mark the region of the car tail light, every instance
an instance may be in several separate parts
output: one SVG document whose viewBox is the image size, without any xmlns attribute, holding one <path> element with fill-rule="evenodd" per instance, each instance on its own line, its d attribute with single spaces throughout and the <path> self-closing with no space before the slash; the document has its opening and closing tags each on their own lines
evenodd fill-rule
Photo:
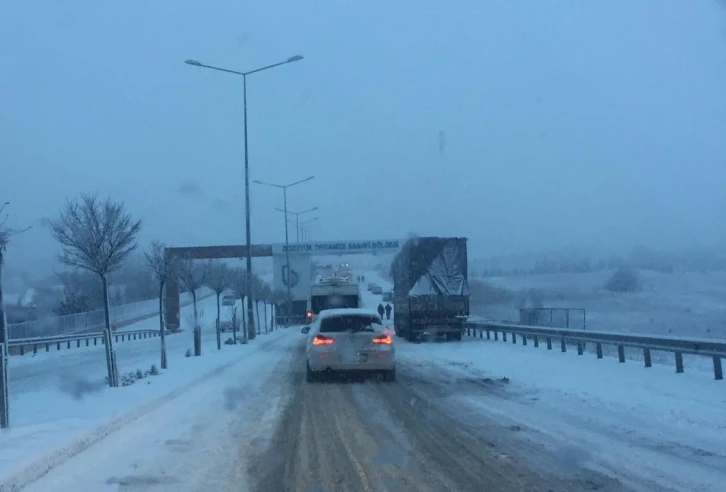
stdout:
<svg viewBox="0 0 726 492">
<path fill-rule="evenodd" d="M 374 344 L 391 344 L 392 342 L 390 335 L 386 334 L 384 335 L 378 336 L 373 338 L 373 340 L 372 340 Z"/>
<path fill-rule="evenodd" d="M 328 345 L 333 343 L 334 339 L 318 334 L 313 337 L 313 345 Z"/>
</svg>

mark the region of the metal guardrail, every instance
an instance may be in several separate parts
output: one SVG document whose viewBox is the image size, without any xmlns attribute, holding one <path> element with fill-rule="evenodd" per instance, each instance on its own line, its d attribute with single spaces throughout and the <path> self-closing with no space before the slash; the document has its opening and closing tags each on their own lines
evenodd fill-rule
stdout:
<svg viewBox="0 0 726 492">
<path fill-rule="evenodd" d="M 49 337 L 20 339 L 11 340 L 8 344 L 8 348 L 18 347 L 19 351 L 19 355 L 24 355 L 28 351 L 37 354 L 39 348 L 44 349 L 45 352 L 50 352 L 50 347 L 54 345 L 59 351 L 64 344 L 68 350 L 74 345 L 79 349 L 84 341 L 86 347 L 100 345 L 104 345 L 105 343 L 102 332 L 95 333 L 62 335 Z M 143 330 L 132 330 L 115 333 L 113 335 L 115 342 L 119 342 L 159 337 L 160 333 L 159 329 L 145 329 Z M 173 333 L 166 331 L 167 334 Z"/>
<path fill-rule="evenodd" d="M 625 347 L 642 349 L 645 368 L 652 367 L 651 350 L 674 353 L 676 373 L 684 373 L 683 354 L 712 357 L 715 380 L 723 380 L 722 358 L 726 358 L 726 340 L 716 340 L 623 333 L 529 326 L 491 322 L 468 322 L 465 326 L 466 335 L 483 338 L 498 340 L 500 332 L 503 341 L 507 342 L 507 334 L 511 335 L 512 343 L 516 344 L 518 335 L 523 345 L 527 345 L 528 340 L 532 340 L 535 347 L 539 347 L 539 340 L 545 340 L 548 350 L 552 350 L 552 339 L 559 340 L 561 352 L 566 352 L 568 342 L 577 344 L 577 355 L 583 355 L 586 342 L 595 344 L 597 358 L 603 358 L 603 345 L 617 347 L 619 363 L 625 363 Z"/>
<path fill-rule="evenodd" d="M 81 334 L 102 327 L 106 321 L 103 309 L 93 311 L 63 316 L 42 318 L 26 322 L 8 325 L 9 340 L 24 339 L 38 337 L 42 338 L 52 336 L 76 333 Z M 150 300 L 110 307 L 110 313 L 111 324 L 115 324 L 144 315 L 158 312 L 159 302 L 157 298 Z M 191 302 L 192 298 L 191 294 L 185 292 L 180 298 L 180 306 Z M 198 290 L 197 295 L 199 299 L 211 294 L 211 290 L 205 287 Z"/>
</svg>

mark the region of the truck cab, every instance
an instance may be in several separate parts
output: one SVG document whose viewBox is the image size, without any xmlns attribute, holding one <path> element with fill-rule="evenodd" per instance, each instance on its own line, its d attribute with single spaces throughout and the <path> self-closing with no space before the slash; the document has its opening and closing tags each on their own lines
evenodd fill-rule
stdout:
<svg viewBox="0 0 726 492">
<path fill-rule="evenodd" d="M 314 322 L 318 317 L 321 311 L 329 309 L 338 309 L 359 308 L 361 304 L 361 299 L 359 285 L 346 278 L 334 277 L 329 277 L 322 279 L 311 286 L 311 293 L 308 312 L 306 318 L 308 324 Z"/>
</svg>

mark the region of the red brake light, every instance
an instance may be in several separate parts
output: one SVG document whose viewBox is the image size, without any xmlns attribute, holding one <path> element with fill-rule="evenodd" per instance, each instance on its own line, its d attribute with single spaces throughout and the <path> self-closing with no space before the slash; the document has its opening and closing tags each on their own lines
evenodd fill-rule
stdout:
<svg viewBox="0 0 726 492">
<path fill-rule="evenodd" d="M 391 344 L 392 342 L 390 335 L 386 334 L 379 336 L 373 338 L 373 343 L 378 344 Z"/>
<path fill-rule="evenodd" d="M 313 338 L 313 345 L 328 345 L 333 343 L 334 341 L 333 339 L 319 334 L 316 334 Z"/>
</svg>

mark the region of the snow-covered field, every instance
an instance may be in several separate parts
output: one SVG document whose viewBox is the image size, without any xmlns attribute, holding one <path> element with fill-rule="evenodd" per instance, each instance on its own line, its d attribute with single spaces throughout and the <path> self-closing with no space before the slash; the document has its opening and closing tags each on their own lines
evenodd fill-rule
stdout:
<svg viewBox="0 0 726 492">
<path fill-rule="evenodd" d="M 705 338 L 726 338 L 726 272 L 678 272 L 667 274 L 640 269 L 641 290 L 633 293 L 612 293 L 603 288 L 613 271 L 552 274 L 521 277 L 497 277 L 485 278 L 486 282 L 515 291 L 534 289 L 542 293 L 544 307 L 585 308 L 587 328 L 595 330 L 618 331 L 700 337 Z M 472 313 L 487 318 L 501 320 L 518 320 L 518 312 L 513 303 L 502 305 L 472 306 Z"/>
<path fill-rule="evenodd" d="M 253 347 L 255 342 L 247 346 L 223 345 L 221 351 L 217 352 L 215 331 L 216 297 L 210 297 L 199 303 L 203 328 L 203 354 L 201 358 L 185 357 L 186 351 L 192 348 L 191 316 L 193 311 L 191 306 L 182 307 L 181 314 L 183 332 L 166 337 L 169 369 L 158 376 L 149 376 L 122 390 L 110 390 L 105 385 L 105 355 L 101 346 L 11 357 L 9 361 L 10 387 L 11 429 L 0 431 L 0 485 L 4 477 L 44 455 L 91 431 L 110 419 L 120 418 L 133 408 L 186 384 L 217 366 L 237 360 L 240 351 Z M 120 374 L 139 370 L 143 372 L 159 364 L 159 338 L 154 338 L 115 344 Z M 264 323 L 264 314 L 260 305 L 260 322 Z M 222 337 L 223 341 L 232 336 L 226 332 Z M 151 323 L 155 320 L 144 320 L 138 324 Z"/>
</svg>

